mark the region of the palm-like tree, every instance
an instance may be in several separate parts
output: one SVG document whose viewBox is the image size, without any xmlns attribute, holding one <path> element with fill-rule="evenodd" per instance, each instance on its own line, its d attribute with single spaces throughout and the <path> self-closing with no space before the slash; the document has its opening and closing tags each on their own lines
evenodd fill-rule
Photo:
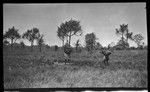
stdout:
<svg viewBox="0 0 150 92">
<path fill-rule="evenodd" d="M 121 39 L 123 43 L 124 44 L 122 44 L 124 48 L 125 46 L 125 37 L 123 37 L 127 34 L 128 30 L 128 24 L 124 24 L 120 25 L 120 28 L 118 29 L 116 29 L 116 33 L 117 35 L 121 35 Z"/>
<path fill-rule="evenodd" d="M 33 51 L 33 47 L 34 39 L 35 41 L 38 37 L 39 33 L 39 29 L 35 28 L 34 28 L 30 30 L 27 30 L 24 34 L 23 32 L 22 38 L 26 39 L 31 42 L 31 51 Z"/>
<path fill-rule="evenodd" d="M 60 27 L 58 27 L 58 31 L 62 31 L 60 32 L 63 35 L 62 37 L 67 37 L 67 39 L 69 42 L 68 42 L 70 46 L 70 43 L 71 43 L 71 38 L 73 36 L 76 35 L 76 36 L 80 36 L 82 34 L 82 29 L 81 29 L 80 21 L 72 20 L 73 19 L 70 20 L 65 22 L 66 22 L 61 24 Z M 58 32 L 57 33 L 58 33 Z M 62 32 L 62 33 L 61 32 Z"/>
<path fill-rule="evenodd" d="M 133 36 L 132 38 L 133 34 L 132 32 L 128 32 L 126 35 L 126 39 L 127 43 L 129 38 L 130 39 L 133 40 Z"/>
<path fill-rule="evenodd" d="M 133 32 L 129 32 L 128 27 L 125 35 L 126 39 L 127 44 L 128 43 L 128 39 L 133 40 L 133 36 L 132 38 L 133 34 Z"/>
</svg>

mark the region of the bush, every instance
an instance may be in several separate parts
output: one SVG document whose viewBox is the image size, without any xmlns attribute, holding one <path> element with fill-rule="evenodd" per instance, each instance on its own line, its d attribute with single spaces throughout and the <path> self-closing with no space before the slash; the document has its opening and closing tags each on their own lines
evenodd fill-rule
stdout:
<svg viewBox="0 0 150 92">
<path fill-rule="evenodd" d="M 133 47 L 130 47 L 130 50 L 135 50 L 137 48 Z"/>
<path fill-rule="evenodd" d="M 116 50 L 122 50 L 122 48 L 120 47 L 116 47 Z"/>
<path fill-rule="evenodd" d="M 58 49 L 58 46 L 56 44 L 54 47 L 55 51 L 59 50 Z"/>
<path fill-rule="evenodd" d="M 71 52 L 72 54 L 73 49 L 67 42 L 64 46 L 64 53 L 68 55 L 70 57 Z"/>
</svg>

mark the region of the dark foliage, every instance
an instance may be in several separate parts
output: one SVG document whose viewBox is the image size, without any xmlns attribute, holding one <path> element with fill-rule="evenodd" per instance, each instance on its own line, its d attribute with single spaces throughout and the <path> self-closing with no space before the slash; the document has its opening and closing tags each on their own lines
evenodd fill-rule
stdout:
<svg viewBox="0 0 150 92">
<path fill-rule="evenodd" d="M 73 49 L 67 42 L 64 46 L 64 53 L 67 54 L 70 59 L 70 54 L 72 53 Z"/>
<path fill-rule="evenodd" d="M 92 52 L 94 49 L 94 47 L 96 43 L 96 35 L 93 33 L 89 33 L 91 34 L 86 34 L 85 36 L 86 48 L 88 52 L 92 53 Z"/>
<path fill-rule="evenodd" d="M 58 46 L 56 44 L 54 47 L 55 51 L 59 50 L 58 49 Z"/>
</svg>

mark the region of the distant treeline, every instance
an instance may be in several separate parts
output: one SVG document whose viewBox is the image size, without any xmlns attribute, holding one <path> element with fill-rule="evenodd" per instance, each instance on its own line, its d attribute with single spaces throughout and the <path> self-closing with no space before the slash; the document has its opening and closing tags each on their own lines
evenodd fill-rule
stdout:
<svg viewBox="0 0 150 92">
<path fill-rule="evenodd" d="M 50 50 L 57 51 L 63 50 L 63 48 L 64 47 L 55 45 L 51 46 L 47 45 L 42 45 L 42 49 L 46 49 Z M 22 48 L 27 49 L 31 49 L 31 46 L 24 45 L 24 47 L 22 47 L 22 44 L 18 43 L 14 43 L 13 46 L 14 49 L 21 49 L 22 51 Z M 142 48 L 138 47 L 135 47 L 133 46 L 126 49 L 127 50 L 147 50 L 147 46 L 141 47 Z M 11 45 L 10 44 L 8 45 L 3 44 L 3 49 L 11 49 Z M 116 46 L 114 46 L 114 50 L 122 50 L 122 47 Z M 33 48 L 34 49 L 38 49 L 38 45 L 34 45 Z M 80 50 L 86 50 L 86 47 L 80 47 Z M 76 47 L 72 47 L 74 51 L 76 51 Z M 108 47 L 103 47 L 103 49 L 108 49 Z"/>
<path fill-rule="evenodd" d="M 122 24 L 118 27 L 120 28 L 114 28 L 114 31 L 116 35 L 120 39 L 118 39 L 117 43 L 111 42 L 110 43 L 107 47 L 102 46 L 101 43 L 96 40 L 103 37 L 97 37 L 94 32 L 90 33 L 87 33 L 85 36 L 85 41 L 84 39 L 85 45 L 84 47 L 82 44 L 81 44 L 79 39 L 76 41 L 74 41 L 74 46 L 76 47 L 71 46 L 71 41 L 73 36 L 81 36 L 83 33 L 83 31 L 79 21 L 71 19 L 70 20 L 60 24 L 57 28 L 58 28 L 56 32 L 58 34 L 56 35 L 62 42 L 62 46 L 60 47 L 56 46 L 58 45 L 52 46 L 46 45 L 44 37 L 46 37 L 42 34 L 41 34 L 39 29 L 35 27 L 34 27 L 31 29 L 29 29 L 22 34 L 19 34 L 19 29 L 17 29 L 13 26 L 14 27 L 7 29 L 9 30 L 5 32 L 3 36 L 3 45 L 4 47 L 8 47 L 11 46 L 11 49 L 18 47 L 21 48 L 31 47 L 31 51 L 33 51 L 33 48 L 38 46 L 40 53 L 44 47 L 49 49 L 50 48 L 54 48 L 55 52 L 56 51 L 60 48 L 63 47 L 67 48 L 65 51 L 71 50 L 71 48 L 75 49 L 77 52 L 81 52 L 82 49 L 85 49 L 92 54 L 93 50 L 109 49 L 118 50 L 122 50 L 127 49 L 125 50 L 132 49 L 147 49 L 147 47 L 143 41 L 144 37 L 140 34 L 133 34 L 133 32 L 130 32 L 128 26 L 128 24 Z M 137 47 L 130 47 L 129 42 L 129 40 L 137 44 Z M 30 46 L 26 46 L 23 41 L 27 39 L 30 44 Z M 20 40 L 20 44 L 16 43 L 16 40 Z M 34 44 L 36 41 L 36 46 Z"/>
</svg>

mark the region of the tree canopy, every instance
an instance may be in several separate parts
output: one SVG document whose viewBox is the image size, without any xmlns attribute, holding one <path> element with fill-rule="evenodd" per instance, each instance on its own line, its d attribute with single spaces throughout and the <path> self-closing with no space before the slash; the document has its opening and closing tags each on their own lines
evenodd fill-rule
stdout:
<svg viewBox="0 0 150 92">
<path fill-rule="evenodd" d="M 33 44 L 34 40 L 38 39 L 39 33 L 39 29 L 38 28 L 34 28 L 30 30 L 27 30 L 24 34 L 23 32 L 22 38 L 26 39 L 31 42 L 31 47 L 34 47 L 33 46 Z M 31 48 L 32 51 L 33 48 Z"/>
<path fill-rule="evenodd" d="M 85 35 L 86 48 L 89 52 L 93 52 L 91 51 L 94 50 L 94 47 L 96 43 L 96 36 L 93 32 Z"/>
<path fill-rule="evenodd" d="M 132 33 L 133 35 L 132 31 L 130 34 L 128 27 L 128 24 L 124 24 L 120 25 L 120 28 L 116 29 L 116 34 L 121 36 L 121 40 L 118 40 L 120 41 L 116 44 L 122 46 L 122 49 L 128 48 L 129 46 L 128 39 L 132 39 Z"/>
<path fill-rule="evenodd" d="M 18 38 L 19 40 L 21 36 L 20 35 L 18 32 L 18 29 L 15 29 L 14 25 L 13 27 L 8 29 L 8 31 L 5 31 L 7 32 L 3 35 L 3 39 L 10 39 L 11 40 L 11 44 L 13 44 Z"/>
<path fill-rule="evenodd" d="M 63 42 L 65 37 L 66 37 L 69 42 L 68 42 L 70 46 L 71 41 L 71 37 L 74 35 L 78 36 L 82 34 L 82 29 L 81 28 L 80 21 L 72 20 L 72 19 L 68 21 L 66 21 L 66 22 L 61 24 L 58 28 L 57 35 L 60 39 L 62 39 Z"/>
</svg>

